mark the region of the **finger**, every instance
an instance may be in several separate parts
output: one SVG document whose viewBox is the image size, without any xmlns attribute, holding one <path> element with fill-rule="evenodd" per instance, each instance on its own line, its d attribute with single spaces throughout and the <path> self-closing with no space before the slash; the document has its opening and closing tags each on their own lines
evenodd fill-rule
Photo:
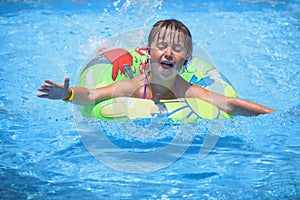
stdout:
<svg viewBox="0 0 300 200">
<path fill-rule="evenodd" d="M 44 84 L 43 85 L 42 84 L 40 88 L 49 89 L 53 88 L 53 86 Z"/>
<path fill-rule="evenodd" d="M 38 91 L 46 93 L 49 93 L 49 90 L 44 88 L 39 88 Z"/>
<path fill-rule="evenodd" d="M 66 77 L 64 81 L 64 86 L 67 90 L 69 88 L 69 84 L 70 78 Z"/>
<path fill-rule="evenodd" d="M 37 94 L 37 97 L 42 98 L 47 98 L 48 96 L 48 94 Z"/>
<path fill-rule="evenodd" d="M 45 80 L 44 82 L 50 85 L 54 85 L 52 86 L 57 85 L 56 83 L 50 80 Z"/>
</svg>

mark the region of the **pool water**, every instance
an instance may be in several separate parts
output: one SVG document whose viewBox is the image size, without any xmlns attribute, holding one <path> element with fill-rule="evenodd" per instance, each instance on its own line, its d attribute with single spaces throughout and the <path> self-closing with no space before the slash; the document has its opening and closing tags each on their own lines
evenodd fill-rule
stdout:
<svg viewBox="0 0 300 200">
<path fill-rule="evenodd" d="M 250 0 L 186 1 L 155 0 L 137 1 L 72 1 L 31 1 L 12 0 L 0 2 L 0 134 L 0 199 L 210 199 L 300 199 L 300 193 L 300 72 L 299 68 L 300 54 L 300 1 L 254 1 Z M 211 122 L 207 121 L 193 125 L 197 132 L 184 154 L 165 167 L 146 173 L 129 173 L 111 168 L 98 160 L 84 144 L 74 119 L 72 104 L 36 98 L 37 90 L 45 78 L 60 82 L 68 75 L 71 79 L 72 85 L 76 83 L 79 68 L 102 41 L 123 32 L 144 27 L 150 27 L 158 19 L 175 18 L 181 20 L 190 28 L 195 42 L 207 51 L 219 70 L 227 77 L 234 86 L 240 97 L 266 105 L 277 110 L 276 113 L 254 117 L 243 117 L 239 116 L 224 121 L 220 137 L 212 150 L 203 159 L 198 156 Z M 107 131 L 107 135 L 114 144 L 126 149 L 132 150 L 136 149 L 148 151 L 170 141 L 169 137 L 177 127 L 165 127 L 159 138 L 151 136 L 147 122 L 131 122 L 135 127 L 123 123 L 110 123 L 98 122 Z M 118 132 L 118 127 L 124 127 L 125 132 L 134 134 L 124 136 Z M 184 127 L 178 130 L 184 135 Z M 139 134 L 139 125 L 144 132 Z"/>
</svg>

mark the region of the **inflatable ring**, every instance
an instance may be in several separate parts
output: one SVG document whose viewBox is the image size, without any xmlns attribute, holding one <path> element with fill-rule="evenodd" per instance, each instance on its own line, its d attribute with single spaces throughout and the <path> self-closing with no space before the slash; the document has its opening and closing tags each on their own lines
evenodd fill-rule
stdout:
<svg viewBox="0 0 300 200">
<path fill-rule="evenodd" d="M 85 117 L 116 121 L 140 118 L 151 118 L 164 115 L 173 123 L 183 123 L 199 121 L 206 119 L 232 118 L 233 116 L 220 109 L 213 105 L 199 99 L 193 98 L 182 98 L 169 100 L 160 100 L 156 101 L 145 99 L 140 99 L 129 97 L 118 97 L 101 101 L 93 105 L 85 106 L 80 106 L 80 111 Z M 146 52 L 147 48 L 119 48 L 108 50 L 99 54 L 86 65 L 81 72 L 79 79 L 79 85 L 84 87 L 91 88 L 103 87 L 114 83 L 118 81 L 131 79 L 149 70 L 147 63 Z M 210 91 L 216 92 L 231 97 L 236 97 L 237 94 L 233 87 L 227 79 L 213 66 L 197 58 L 193 58 L 178 74 L 189 82 L 200 86 Z"/>
</svg>

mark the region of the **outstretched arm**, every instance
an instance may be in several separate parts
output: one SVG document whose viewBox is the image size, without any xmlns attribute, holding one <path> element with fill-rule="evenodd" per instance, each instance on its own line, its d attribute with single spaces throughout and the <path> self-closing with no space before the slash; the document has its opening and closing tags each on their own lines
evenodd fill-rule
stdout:
<svg viewBox="0 0 300 200">
<path fill-rule="evenodd" d="M 36 95 L 41 98 L 46 98 L 56 100 L 58 99 L 63 100 L 68 100 L 72 95 L 72 103 L 76 104 L 85 105 L 90 105 L 105 99 L 113 97 L 122 96 L 132 96 L 136 88 L 134 84 L 129 80 L 125 80 L 114 83 L 114 84 L 99 88 L 90 89 L 83 87 L 78 86 L 70 88 L 69 85 L 69 78 L 65 78 L 64 82 L 63 84 L 59 84 L 50 80 L 45 80 L 45 84 L 41 85 L 41 87 L 37 90 L 43 93 Z"/>
<path fill-rule="evenodd" d="M 194 97 L 199 98 L 210 103 L 227 112 L 234 115 L 253 116 L 255 116 L 261 114 L 267 114 L 276 111 L 272 109 L 260 104 L 250 101 L 238 98 L 227 97 L 223 95 L 217 93 L 211 92 L 199 86 L 197 86 L 193 85 L 189 90 L 188 95 L 190 97 Z"/>
<path fill-rule="evenodd" d="M 266 114 L 271 113 L 276 111 L 272 109 L 260 104 L 250 101 L 238 98 L 234 98 L 226 97 L 227 104 L 228 110 L 229 113 L 237 115 L 251 116 L 255 116 L 261 114 Z"/>
</svg>

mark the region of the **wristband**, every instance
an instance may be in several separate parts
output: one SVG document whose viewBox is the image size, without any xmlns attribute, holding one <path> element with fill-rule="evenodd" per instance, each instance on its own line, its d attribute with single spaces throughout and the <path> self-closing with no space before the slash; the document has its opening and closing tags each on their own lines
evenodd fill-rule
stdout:
<svg viewBox="0 0 300 200">
<path fill-rule="evenodd" d="M 68 90 L 70 94 L 71 93 L 69 97 L 67 99 L 63 99 L 63 101 L 68 102 L 72 101 L 74 96 L 74 90 L 71 86 Z"/>
</svg>

